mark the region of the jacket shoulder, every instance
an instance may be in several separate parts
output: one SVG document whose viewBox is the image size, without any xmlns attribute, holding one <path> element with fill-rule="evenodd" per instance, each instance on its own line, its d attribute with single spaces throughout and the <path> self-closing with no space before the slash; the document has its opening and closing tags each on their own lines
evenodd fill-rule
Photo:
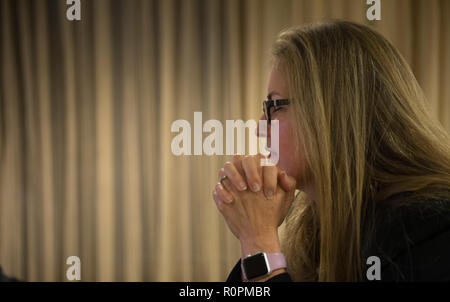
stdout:
<svg viewBox="0 0 450 302">
<path fill-rule="evenodd" d="M 378 209 L 375 235 L 370 256 L 378 256 L 381 261 L 381 281 L 427 281 L 450 280 L 450 200 L 431 200 L 395 207 Z"/>
<path fill-rule="evenodd" d="M 16 282 L 20 281 L 18 279 L 9 277 L 5 275 L 4 274 L 1 267 L 0 268 L 0 282 Z"/>
</svg>

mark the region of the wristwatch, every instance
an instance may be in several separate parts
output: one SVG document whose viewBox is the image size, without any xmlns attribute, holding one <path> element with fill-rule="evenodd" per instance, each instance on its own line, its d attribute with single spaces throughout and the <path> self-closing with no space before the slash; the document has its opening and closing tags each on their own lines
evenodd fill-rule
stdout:
<svg viewBox="0 0 450 302">
<path fill-rule="evenodd" d="M 241 267 L 244 278 L 249 281 L 266 276 L 275 270 L 283 268 L 286 268 L 286 261 L 284 255 L 281 253 L 270 253 L 260 252 L 253 255 L 249 255 L 241 260 Z"/>
</svg>

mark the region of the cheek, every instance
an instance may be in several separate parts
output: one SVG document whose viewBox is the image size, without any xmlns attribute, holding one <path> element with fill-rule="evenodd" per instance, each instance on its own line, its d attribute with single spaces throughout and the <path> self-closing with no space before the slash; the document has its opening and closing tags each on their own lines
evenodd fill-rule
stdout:
<svg viewBox="0 0 450 302">
<path fill-rule="evenodd" d="M 301 181 L 304 169 L 303 156 L 296 150 L 295 145 L 295 137 L 291 127 L 289 123 L 280 123 L 279 152 L 280 152 L 279 161 L 277 166 L 282 169 L 285 170 L 288 175 L 294 177 L 297 181 Z"/>
</svg>

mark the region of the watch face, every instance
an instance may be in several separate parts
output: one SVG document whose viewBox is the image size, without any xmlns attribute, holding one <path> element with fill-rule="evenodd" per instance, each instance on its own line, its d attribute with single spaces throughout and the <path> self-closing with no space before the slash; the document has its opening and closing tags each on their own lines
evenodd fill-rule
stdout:
<svg viewBox="0 0 450 302">
<path fill-rule="evenodd" d="M 243 265 L 247 279 L 250 280 L 260 276 L 263 276 L 270 272 L 267 264 L 265 255 L 263 253 L 259 253 L 252 256 L 248 257 L 243 260 Z"/>
</svg>

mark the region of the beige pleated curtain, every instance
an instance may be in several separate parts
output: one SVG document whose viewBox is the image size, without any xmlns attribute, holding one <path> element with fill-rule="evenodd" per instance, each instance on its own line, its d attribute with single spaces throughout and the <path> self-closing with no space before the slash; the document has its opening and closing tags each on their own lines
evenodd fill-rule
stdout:
<svg viewBox="0 0 450 302">
<path fill-rule="evenodd" d="M 239 243 L 227 228 L 211 197 L 218 170 L 229 157 L 223 156 L 174 156 L 171 151 L 172 121 L 186 119 L 193 125 L 194 112 L 202 112 L 203 121 L 216 118 L 224 124 L 227 119 L 258 119 L 265 94 L 269 68 L 268 56 L 271 44 L 280 30 L 287 27 L 332 18 L 351 20 L 374 26 L 393 42 L 410 63 L 429 100 L 436 118 L 450 131 L 450 0 L 382 0 L 382 20 L 369 22 L 366 18 L 366 0 L 325 0 L 321 1 L 271 0 L 202 0 L 124 1 L 82 0 L 81 21 L 66 20 L 66 0 L 41 1 L 1 0 L 0 13 L 1 72 L 0 91 L 0 264 L 8 275 L 31 281 L 66 281 L 67 257 L 78 256 L 81 260 L 81 281 L 223 281 L 240 256 Z"/>
</svg>

